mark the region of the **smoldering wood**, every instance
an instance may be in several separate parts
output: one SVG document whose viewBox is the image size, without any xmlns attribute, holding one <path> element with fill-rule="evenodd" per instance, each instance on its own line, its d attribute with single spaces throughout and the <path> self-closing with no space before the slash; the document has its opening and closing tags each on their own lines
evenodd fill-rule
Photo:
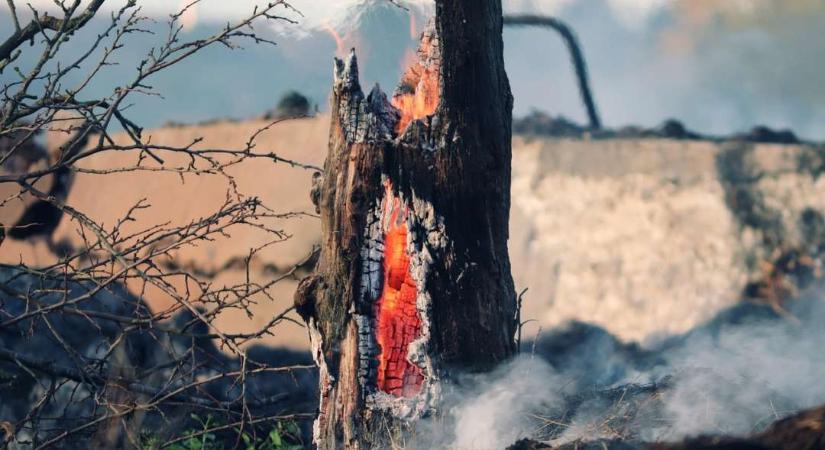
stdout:
<svg viewBox="0 0 825 450">
<path fill-rule="evenodd" d="M 335 62 L 329 151 L 322 174 L 315 179 L 312 197 L 320 212 L 322 227 L 321 252 L 315 273 L 301 282 L 296 294 L 296 307 L 308 324 L 321 380 L 319 414 L 315 424 L 315 444 L 320 448 L 381 448 L 404 436 L 419 418 L 439 413 L 440 388 L 453 371 L 484 371 L 515 354 L 516 302 L 507 249 L 509 207 L 512 97 L 503 64 L 501 4 L 499 0 L 437 2 L 433 30 L 422 38 L 421 62 L 407 73 L 391 101 L 377 85 L 367 96 L 361 90 L 355 53 Z M 387 361 L 379 342 L 383 337 L 379 316 L 386 303 L 388 276 L 405 278 L 399 298 L 414 298 L 418 329 L 397 316 L 393 321 L 405 334 L 406 361 Z M 416 113 L 405 127 L 406 114 L 395 107 L 407 95 L 426 96 L 428 72 L 436 74 L 437 105 L 430 105 L 431 98 L 406 98 L 425 105 L 425 113 Z M 395 227 L 402 227 L 407 239 L 402 275 L 388 258 L 387 238 Z M 422 377 L 407 375 L 383 387 L 378 384 L 380 364 L 388 371 L 401 362 Z"/>
</svg>

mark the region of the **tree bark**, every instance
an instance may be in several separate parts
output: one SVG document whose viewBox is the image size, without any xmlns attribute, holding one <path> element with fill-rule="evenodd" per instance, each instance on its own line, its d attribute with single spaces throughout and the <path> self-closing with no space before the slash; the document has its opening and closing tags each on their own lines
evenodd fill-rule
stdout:
<svg viewBox="0 0 825 450">
<path fill-rule="evenodd" d="M 318 449 L 387 447 L 405 436 L 417 419 L 438 413 L 442 386 L 457 371 L 482 371 L 491 368 L 515 353 L 516 301 L 507 248 L 510 196 L 512 99 L 503 61 L 501 0 L 437 0 L 433 26 L 423 34 L 418 63 L 406 72 L 391 100 L 377 86 L 365 97 L 359 84 L 356 53 L 335 62 L 329 152 L 322 174 L 316 177 L 312 195 L 322 219 L 321 255 L 314 274 L 302 281 L 296 294 L 296 307 L 309 326 L 314 353 L 321 371 L 320 408 L 313 435 Z"/>
</svg>

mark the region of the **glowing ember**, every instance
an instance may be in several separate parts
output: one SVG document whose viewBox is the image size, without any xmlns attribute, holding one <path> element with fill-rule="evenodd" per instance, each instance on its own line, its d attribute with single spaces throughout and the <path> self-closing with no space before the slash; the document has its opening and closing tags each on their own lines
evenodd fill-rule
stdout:
<svg viewBox="0 0 825 450">
<path fill-rule="evenodd" d="M 423 118 L 433 114 L 438 106 L 439 98 L 439 76 L 438 45 L 433 27 L 429 26 L 427 30 L 422 34 L 420 46 L 418 50 L 418 58 L 408 68 L 402 77 L 401 82 L 390 103 L 400 111 L 401 116 L 395 131 L 400 134 L 404 131 L 409 123 L 414 120 Z"/>
<path fill-rule="evenodd" d="M 421 321 L 416 307 L 417 287 L 410 273 L 410 259 L 407 253 L 407 224 L 398 198 L 393 197 L 391 192 L 388 188 L 385 206 L 391 208 L 390 223 L 384 240 L 384 283 L 381 296 L 376 303 L 377 331 L 377 341 L 380 346 L 377 386 L 382 391 L 398 397 L 412 397 L 420 392 L 423 381 L 421 369 L 407 359 L 409 345 L 421 335 Z"/>
</svg>

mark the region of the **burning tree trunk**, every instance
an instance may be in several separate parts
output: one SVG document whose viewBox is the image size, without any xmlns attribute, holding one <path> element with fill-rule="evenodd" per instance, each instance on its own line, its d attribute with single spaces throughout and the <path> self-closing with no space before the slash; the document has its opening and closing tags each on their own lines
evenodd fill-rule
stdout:
<svg viewBox="0 0 825 450">
<path fill-rule="evenodd" d="M 437 413 L 441 386 L 454 370 L 485 370 L 515 353 L 516 302 L 507 249 L 511 152 L 511 96 L 503 62 L 501 0 L 437 0 L 435 22 L 422 36 L 418 63 L 408 69 L 391 100 L 377 86 L 365 97 L 360 87 L 355 53 L 335 62 L 329 152 L 322 175 L 317 176 L 312 195 L 322 219 L 322 250 L 315 274 L 302 281 L 296 296 L 296 307 L 309 325 L 315 357 L 321 369 L 320 412 L 315 424 L 315 441 L 319 448 L 382 448 L 404 433 L 417 418 Z"/>
</svg>

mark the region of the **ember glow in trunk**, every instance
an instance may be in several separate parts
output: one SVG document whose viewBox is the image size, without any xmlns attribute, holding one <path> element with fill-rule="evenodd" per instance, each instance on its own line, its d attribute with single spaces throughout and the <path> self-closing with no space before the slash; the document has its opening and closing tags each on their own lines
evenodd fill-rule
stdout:
<svg viewBox="0 0 825 450">
<path fill-rule="evenodd" d="M 364 398 L 371 408 L 388 410 L 395 417 L 410 419 L 425 414 L 431 407 L 438 393 L 437 378 L 428 352 L 430 341 L 431 299 L 426 290 L 426 281 L 430 260 L 428 255 L 438 250 L 441 242 L 427 242 L 421 238 L 429 234 L 441 235 L 445 232 L 438 221 L 423 223 L 416 211 L 427 211 L 434 217 L 432 206 L 422 202 L 412 203 L 401 194 L 395 192 L 392 182 L 382 173 L 382 193 L 368 214 L 361 254 L 360 301 L 354 313 L 358 329 L 359 369 L 359 381 Z"/>
<path fill-rule="evenodd" d="M 387 448 L 408 438 L 419 418 L 438 414 L 442 387 L 454 370 L 486 370 L 514 353 L 515 299 L 506 246 L 509 211 L 511 97 L 503 69 L 500 2 L 491 0 L 437 0 L 435 22 L 421 35 L 421 45 L 391 99 L 376 85 L 366 96 L 361 89 L 355 52 L 335 62 L 331 109 L 330 146 L 323 173 L 314 179 L 312 198 L 320 212 L 322 228 L 321 252 L 315 273 L 302 281 L 296 294 L 296 308 L 309 326 L 314 356 L 320 368 L 320 406 L 313 437 L 318 448 Z"/>
<path fill-rule="evenodd" d="M 399 199 L 392 196 L 390 186 L 383 207 L 390 211 L 388 229 L 384 238 L 384 281 L 381 295 L 375 305 L 375 315 L 377 323 L 377 342 L 380 349 L 377 382 L 378 389 L 395 396 L 412 397 L 420 392 L 423 380 L 422 370 L 407 358 L 410 345 L 421 336 L 421 318 L 416 306 L 418 287 L 410 271 L 410 257 L 407 250 L 408 227 L 406 218 L 407 210 L 400 203 Z"/>
</svg>

